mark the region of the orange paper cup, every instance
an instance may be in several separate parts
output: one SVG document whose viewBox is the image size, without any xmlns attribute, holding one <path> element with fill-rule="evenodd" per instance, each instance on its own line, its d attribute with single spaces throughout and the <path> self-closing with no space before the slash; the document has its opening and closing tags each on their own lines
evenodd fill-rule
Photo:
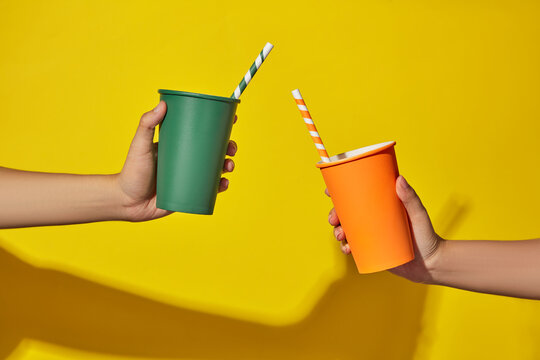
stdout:
<svg viewBox="0 0 540 360">
<path fill-rule="evenodd" d="M 331 157 L 329 163 L 318 163 L 317 166 L 321 171 L 348 242 L 359 273 L 370 273 L 389 269 L 406 263 L 414 259 L 414 254 L 406 211 L 396 193 L 395 184 L 399 173 L 394 149 L 395 141 L 391 141 L 358 149 Z"/>
</svg>

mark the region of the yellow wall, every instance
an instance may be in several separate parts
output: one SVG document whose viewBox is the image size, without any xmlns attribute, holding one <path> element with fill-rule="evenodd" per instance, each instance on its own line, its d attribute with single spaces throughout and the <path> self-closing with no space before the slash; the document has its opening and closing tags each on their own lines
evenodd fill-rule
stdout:
<svg viewBox="0 0 540 360">
<path fill-rule="evenodd" d="M 220 195 L 214 217 L 178 214 L 146 224 L 110 223 L 0 231 L 0 359 L 121 359 L 132 358 L 227 359 L 249 358 L 305 359 L 537 359 L 540 355 L 540 303 L 416 285 L 386 273 L 358 276 L 351 261 L 339 253 L 326 220 L 331 203 L 323 194 L 324 184 L 314 164 L 318 159 L 289 91 L 299 86 L 331 154 L 391 139 L 396 140 L 400 170 L 418 190 L 441 235 L 461 239 L 514 239 L 538 237 L 540 99 L 540 4 L 532 1 L 335 1 L 331 2 L 163 1 L 0 1 L 0 165 L 31 170 L 83 173 L 110 173 L 119 171 L 140 115 L 158 103 L 158 87 L 228 96 L 267 40 L 276 47 L 243 96 L 233 137 L 239 144 L 236 172 L 232 174 L 230 190 Z"/>
</svg>

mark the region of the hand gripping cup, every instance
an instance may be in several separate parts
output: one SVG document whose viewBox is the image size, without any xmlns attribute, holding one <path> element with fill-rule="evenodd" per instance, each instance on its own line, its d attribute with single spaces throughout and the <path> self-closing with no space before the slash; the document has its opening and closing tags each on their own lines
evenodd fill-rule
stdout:
<svg viewBox="0 0 540 360">
<path fill-rule="evenodd" d="M 240 100 L 231 98 L 160 89 L 160 98 L 167 103 L 167 112 L 159 130 L 157 177 L 157 207 L 166 210 L 189 213 L 202 214 L 213 214 L 216 199 L 224 161 L 236 109 Z"/>
<path fill-rule="evenodd" d="M 389 269 L 408 262 L 414 259 L 414 254 L 406 211 L 396 193 L 395 184 L 399 173 L 394 148 L 396 142 L 392 141 L 362 148 L 330 157 L 330 162 L 321 162 L 316 165 L 321 171 L 343 229 L 345 233 L 359 273 L 370 273 Z"/>
</svg>

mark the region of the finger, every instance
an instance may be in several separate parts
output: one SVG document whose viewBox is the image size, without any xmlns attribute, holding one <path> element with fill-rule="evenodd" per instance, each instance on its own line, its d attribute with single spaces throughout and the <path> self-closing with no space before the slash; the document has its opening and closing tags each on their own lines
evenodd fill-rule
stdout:
<svg viewBox="0 0 540 360">
<path fill-rule="evenodd" d="M 332 208 L 329 214 L 328 219 L 329 223 L 333 226 L 337 226 L 341 224 L 340 223 L 339 219 L 335 210 L 335 208 Z"/>
<path fill-rule="evenodd" d="M 233 160 L 231 159 L 226 159 L 224 163 L 223 169 L 223 173 L 231 172 L 234 170 L 235 166 L 235 164 Z"/>
<path fill-rule="evenodd" d="M 344 242 L 342 242 L 341 246 L 341 250 L 344 254 L 348 254 L 347 255 L 351 253 L 351 251 L 348 243 Z"/>
<path fill-rule="evenodd" d="M 228 144 L 227 153 L 227 155 L 232 156 L 234 156 L 236 153 L 238 149 L 238 147 L 235 141 L 231 140 L 230 140 Z"/>
<path fill-rule="evenodd" d="M 339 241 L 345 241 L 346 239 L 345 233 L 344 232 L 341 226 L 336 226 L 334 229 L 334 234 L 335 238 Z"/>
<path fill-rule="evenodd" d="M 229 180 L 225 178 L 221 178 L 220 181 L 218 192 L 222 192 L 228 189 L 229 184 Z"/>
<path fill-rule="evenodd" d="M 237 121 L 238 116 L 236 114 L 234 117 L 233 123 L 234 125 Z"/>
<path fill-rule="evenodd" d="M 325 189 L 325 193 L 329 198 L 330 196 L 330 194 L 328 188 Z"/>
<path fill-rule="evenodd" d="M 152 151 L 153 142 L 155 127 L 161 123 L 166 113 L 166 104 L 164 101 L 160 101 L 156 107 L 152 110 L 143 114 L 140 120 L 139 125 L 131 145 L 133 151 L 141 151 L 143 152 Z"/>
<path fill-rule="evenodd" d="M 411 221 L 411 224 L 415 233 L 420 233 L 426 231 L 433 232 L 433 228 L 427 212 L 420 199 L 412 187 L 407 182 L 404 177 L 400 175 L 396 182 L 396 192 L 403 204 Z"/>
</svg>

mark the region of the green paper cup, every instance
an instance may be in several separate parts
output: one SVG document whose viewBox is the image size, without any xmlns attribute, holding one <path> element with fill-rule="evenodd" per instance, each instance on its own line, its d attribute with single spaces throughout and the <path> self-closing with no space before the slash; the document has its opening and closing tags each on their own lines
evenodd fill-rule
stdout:
<svg viewBox="0 0 540 360">
<path fill-rule="evenodd" d="M 167 112 L 159 130 L 159 137 L 157 171 L 157 207 L 165 210 L 188 213 L 212 215 L 216 199 L 223 166 L 236 108 L 240 100 L 230 98 L 201 94 L 159 89 L 160 97 L 167 105 Z"/>
</svg>

